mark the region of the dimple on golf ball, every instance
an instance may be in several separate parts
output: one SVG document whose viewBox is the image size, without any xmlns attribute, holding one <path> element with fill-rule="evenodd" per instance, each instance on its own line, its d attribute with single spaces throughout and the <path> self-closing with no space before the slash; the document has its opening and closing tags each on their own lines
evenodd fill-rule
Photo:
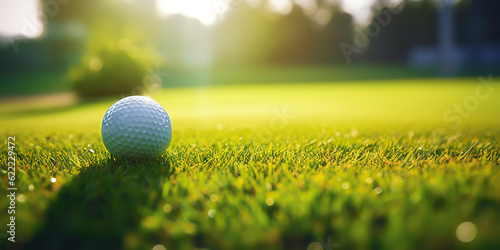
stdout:
<svg viewBox="0 0 500 250">
<path fill-rule="evenodd" d="M 172 133 L 172 128 L 170 119 L 167 113 L 163 107 L 151 98 L 143 96 L 129 96 L 118 101 L 111 106 L 105 114 L 102 123 L 101 131 L 104 144 L 107 150 L 117 159 L 125 159 L 140 160 L 153 159 L 161 156 L 170 144 Z"/>
</svg>

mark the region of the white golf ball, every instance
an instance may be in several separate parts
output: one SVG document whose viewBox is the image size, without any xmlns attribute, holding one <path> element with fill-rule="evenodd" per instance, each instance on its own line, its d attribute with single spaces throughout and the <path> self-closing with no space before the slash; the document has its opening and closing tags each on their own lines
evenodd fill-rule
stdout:
<svg viewBox="0 0 500 250">
<path fill-rule="evenodd" d="M 136 160 L 153 159 L 161 156 L 170 144 L 172 133 L 172 128 L 170 119 L 164 108 L 151 98 L 142 96 L 129 96 L 118 101 L 109 108 L 104 116 L 101 129 L 102 137 L 105 146 L 112 156 L 118 159 L 129 159 Z"/>
</svg>

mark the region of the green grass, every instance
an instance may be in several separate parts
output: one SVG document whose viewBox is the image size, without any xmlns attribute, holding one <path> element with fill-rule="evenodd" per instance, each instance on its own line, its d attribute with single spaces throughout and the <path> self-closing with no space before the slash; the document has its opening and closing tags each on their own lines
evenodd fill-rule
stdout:
<svg viewBox="0 0 500 250">
<path fill-rule="evenodd" d="M 25 108 L 0 107 L 1 137 L 16 136 L 18 195 L 16 208 L 17 242 L 7 246 L 30 249 L 150 249 L 159 244 L 169 249 L 313 249 L 321 242 L 330 243 L 330 249 L 374 248 L 403 249 L 453 248 L 490 249 L 499 248 L 500 202 L 500 100 L 498 90 L 483 101 L 457 129 L 443 119 L 443 113 L 474 93 L 479 83 L 475 78 L 449 80 L 407 80 L 375 82 L 245 85 L 168 89 L 151 95 L 170 113 L 174 132 L 171 146 L 159 160 L 147 162 L 113 161 L 100 140 L 100 122 L 106 110 L 116 99 L 45 110 Z M 457 239 L 457 229 L 462 222 L 472 222 L 477 229 L 477 236 L 468 244 Z M 0 225 L 7 225 L 7 199 L 0 200 Z M 7 166 L 7 147 L 0 148 L 2 166 Z M 7 189 L 6 170 L 2 168 L 2 193 Z M 477 146 L 465 154 L 476 141 Z"/>
<path fill-rule="evenodd" d="M 70 84 L 65 76 L 65 72 L 35 69 L 28 70 L 14 70 L 7 72 L 6 71 L 0 72 L 0 97 L 27 95 L 32 95 L 66 91 L 70 90 Z"/>
</svg>

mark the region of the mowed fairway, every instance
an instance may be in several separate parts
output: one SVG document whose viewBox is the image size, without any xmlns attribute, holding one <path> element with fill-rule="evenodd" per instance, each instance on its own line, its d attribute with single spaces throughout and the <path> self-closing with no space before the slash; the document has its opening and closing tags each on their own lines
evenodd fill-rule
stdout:
<svg viewBox="0 0 500 250">
<path fill-rule="evenodd" d="M 170 115 L 174 131 L 171 145 L 162 158 L 151 162 L 120 162 L 111 159 L 102 142 L 100 134 L 101 120 L 108 107 L 119 98 L 88 102 L 75 106 L 44 109 L 24 103 L 10 103 L 0 105 L 1 137 L 6 142 L 8 136 L 15 136 L 17 157 L 16 246 L 31 249 L 110 249 L 114 248 L 151 249 L 158 244 L 170 249 L 323 249 L 383 248 L 392 249 L 442 249 L 453 248 L 490 249 L 500 247 L 500 144 L 500 84 L 492 82 L 490 92 L 483 88 L 478 99 L 476 91 L 481 82 L 476 79 L 431 80 L 432 79 L 334 83 L 235 85 L 193 88 L 166 89 L 151 95 Z M 2 167 L 1 234 L 7 231 L 6 167 Z M 461 119 L 461 125 L 442 117 L 457 104 L 463 103 L 470 102 L 462 115 L 450 114 Z M 2 166 L 7 166 L 7 142 L 0 149 Z M 478 145 L 466 153 L 477 141 Z"/>
</svg>

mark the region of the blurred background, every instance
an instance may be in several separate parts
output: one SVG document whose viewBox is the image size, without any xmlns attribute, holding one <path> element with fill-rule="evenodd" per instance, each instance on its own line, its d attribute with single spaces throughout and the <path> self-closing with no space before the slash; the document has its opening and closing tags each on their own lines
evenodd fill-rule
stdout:
<svg viewBox="0 0 500 250">
<path fill-rule="evenodd" d="M 0 97 L 6 97 L 52 93 L 74 93 L 82 98 L 148 93 L 162 88 L 242 83 L 350 81 L 362 80 L 477 76 L 483 74 L 499 75 L 500 71 L 500 16 L 496 12 L 500 7 L 500 2 L 487 0 L 259 0 L 22 0 L 3 0 L 0 4 Z"/>
</svg>

